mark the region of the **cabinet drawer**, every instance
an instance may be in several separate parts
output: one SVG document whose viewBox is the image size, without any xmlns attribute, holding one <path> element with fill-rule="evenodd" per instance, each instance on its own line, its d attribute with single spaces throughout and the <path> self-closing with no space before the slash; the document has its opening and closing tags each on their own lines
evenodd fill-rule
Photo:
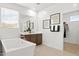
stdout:
<svg viewBox="0 0 79 59">
<path fill-rule="evenodd" d="M 36 35 L 34 34 L 35 35 L 31 35 L 31 42 L 36 43 Z"/>
<path fill-rule="evenodd" d="M 42 43 L 42 34 L 37 34 L 37 45 L 43 44 Z"/>
<path fill-rule="evenodd" d="M 25 35 L 25 40 L 31 41 L 31 36 L 29 35 Z"/>
</svg>

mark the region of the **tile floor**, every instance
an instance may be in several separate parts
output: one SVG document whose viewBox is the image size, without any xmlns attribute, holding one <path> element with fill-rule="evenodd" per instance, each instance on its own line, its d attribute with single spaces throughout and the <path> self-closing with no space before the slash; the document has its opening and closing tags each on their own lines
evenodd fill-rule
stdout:
<svg viewBox="0 0 79 59">
<path fill-rule="evenodd" d="M 35 56 L 79 56 L 79 45 L 67 43 L 65 43 L 64 46 L 64 51 L 56 50 L 58 49 L 47 47 L 49 46 L 41 45 L 36 47 L 35 52 Z"/>
</svg>

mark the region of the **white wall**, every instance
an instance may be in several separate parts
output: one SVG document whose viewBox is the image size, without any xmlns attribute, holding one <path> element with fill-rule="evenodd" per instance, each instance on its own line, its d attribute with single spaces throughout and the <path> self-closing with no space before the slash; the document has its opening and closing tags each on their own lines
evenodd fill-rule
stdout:
<svg viewBox="0 0 79 59">
<path fill-rule="evenodd" d="M 79 44 L 79 21 L 71 22 L 70 20 L 70 16 L 72 16 L 79 15 L 79 9 L 78 11 L 74 11 L 69 13 L 64 14 L 63 17 L 64 15 L 63 19 L 66 23 L 67 21 L 67 23 L 69 27 L 68 34 L 67 35 L 67 39 L 66 37 L 65 42 L 74 43 L 75 44 Z"/>
</svg>

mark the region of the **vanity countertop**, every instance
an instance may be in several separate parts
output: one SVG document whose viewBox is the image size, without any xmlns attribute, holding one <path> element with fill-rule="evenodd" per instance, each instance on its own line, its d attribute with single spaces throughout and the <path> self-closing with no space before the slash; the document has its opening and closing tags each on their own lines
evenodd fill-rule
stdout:
<svg viewBox="0 0 79 59">
<path fill-rule="evenodd" d="M 43 34 L 41 32 L 31 33 L 25 32 L 20 33 L 23 35 L 27 35 L 36 34 Z"/>
</svg>

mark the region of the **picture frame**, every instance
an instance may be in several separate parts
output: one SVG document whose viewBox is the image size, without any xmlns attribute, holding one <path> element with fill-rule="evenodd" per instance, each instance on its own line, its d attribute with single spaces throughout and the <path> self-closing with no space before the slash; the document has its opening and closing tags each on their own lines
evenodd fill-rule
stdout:
<svg viewBox="0 0 79 59">
<path fill-rule="evenodd" d="M 50 23 L 51 25 L 60 24 L 60 13 L 58 13 L 50 15 Z"/>
<path fill-rule="evenodd" d="M 43 20 L 43 29 L 49 29 L 50 27 L 50 19 L 45 19 L 47 20 Z"/>
</svg>

